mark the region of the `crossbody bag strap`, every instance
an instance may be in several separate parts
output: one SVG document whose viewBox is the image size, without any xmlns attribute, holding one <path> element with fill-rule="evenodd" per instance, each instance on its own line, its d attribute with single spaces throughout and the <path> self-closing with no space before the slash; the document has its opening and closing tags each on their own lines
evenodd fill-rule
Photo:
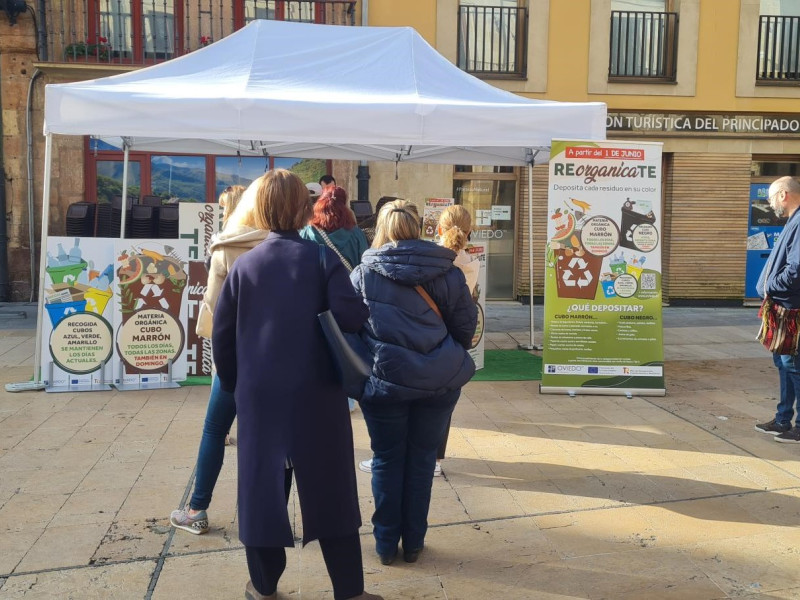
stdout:
<svg viewBox="0 0 800 600">
<path fill-rule="evenodd" d="M 319 259 L 320 273 L 323 290 L 327 298 L 326 268 L 327 268 L 326 261 L 326 255 L 324 246 L 320 245 L 318 246 L 319 252 Z"/>
<path fill-rule="evenodd" d="M 436 303 L 428 293 L 421 285 L 416 285 L 415 289 L 422 297 L 430 307 L 439 317 L 439 318 L 443 319 L 442 313 Z"/>
<path fill-rule="evenodd" d="M 321 236 L 327 246 L 335 252 L 338 256 L 341 261 L 350 273 L 353 269 L 353 267 L 342 254 L 339 250 L 331 241 L 324 230 L 313 225 L 314 230 Z"/>
</svg>

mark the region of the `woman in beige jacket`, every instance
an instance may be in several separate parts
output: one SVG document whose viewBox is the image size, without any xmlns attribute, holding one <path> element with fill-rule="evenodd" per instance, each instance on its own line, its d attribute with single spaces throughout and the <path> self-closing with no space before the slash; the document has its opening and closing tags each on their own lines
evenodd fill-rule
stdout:
<svg viewBox="0 0 800 600">
<path fill-rule="evenodd" d="M 206 509 L 210 504 L 212 493 L 223 463 L 225 440 L 236 415 L 234 395 L 222 390 L 215 373 L 213 380 L 198 456 L 194 490 L 189 505 L 172 512 L 170 519 L 171 525 L 194 534 L 204 534 L 209 529 Z M 266 238 L 268 231 L 256 227 L 254 219 L 255 199 L 261 178 L 257 178 L 244 192 L 232 213 L 226 215 L 223 231 L 213 240 L 209 248 L 211 255 L 207 288 L 200 309 L 196 331 L 198 335 L 210 339 L 212 334 L 213 313 L 224 281 L 236 258 L 260 244 Z M 228 198 L 228 207 L 232 206 Z"/>
</svg>

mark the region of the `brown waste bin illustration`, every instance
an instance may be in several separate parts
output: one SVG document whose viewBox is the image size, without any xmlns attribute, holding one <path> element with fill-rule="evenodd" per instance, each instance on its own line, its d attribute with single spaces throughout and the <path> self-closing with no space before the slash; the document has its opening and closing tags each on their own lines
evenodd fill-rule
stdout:
<svg viewBox="0 0 800 600">
<path fill-rule="evenodd" d="M 554 251 L 557 292 L 559 298 L 594 299 L 600 277 L 603 259 L 588 252 L 582 252 L 580 256 L 570 249 L 558 249 Z"/>
</svg>

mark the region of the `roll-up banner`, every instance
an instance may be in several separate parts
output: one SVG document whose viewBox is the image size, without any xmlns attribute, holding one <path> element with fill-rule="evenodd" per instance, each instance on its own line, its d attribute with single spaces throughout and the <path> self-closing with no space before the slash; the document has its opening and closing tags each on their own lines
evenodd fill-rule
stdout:
<svg viewBox="0 0 800 600">
<path fill-rule="evenodd" d="M 545 393 L 642 395 L 665 395 L 663 346 L 661 233 L 663 227 L 661 189 L 662 144 L 618 141 L 575 141 L 553 140 L 550 157 L 545 285 L 543 368 L 541 391 Z"/>
<path fill-rule="evenodd" d="M 42 318 L 42 363 L 47 391 L 98 391 L 112 384 L 121 389 L 140 389 L 148 387 L 171 387 L 186 378 L 187 270 L 188 243 L 182 240 L 119 239 L 67 237 L 48 237 L 46 245 L 45 303 Z"/>
<path fill-rule="evenodd" d="M 188 375 L 196 375 L 211 376 L 213 359 L 210 339 L 200 337 L 196 333 L 197 320 L 201 302 L 207 288 L 208 274 L 205 262 L 213 236 L 222 229 L 222 210 L 218 203 L 202 203 L 180 202 L 179 207 L 179 234 L 181 239 L 189 242 L 188 300 L 187 350 L 186 354 Z"/>
<path fill-rule="evenodd" d="M 188 242 L 181 240 L 126 239 L 117 241 L 116 278 L 117 301 L 115 305 L 116 341 L 116 353 L 114 357 L 114 384 L 121 389 L 140 389 L 152 387 L 174 387 L 187 376 L 186 351 L 188 260 Z"/>
</svg>

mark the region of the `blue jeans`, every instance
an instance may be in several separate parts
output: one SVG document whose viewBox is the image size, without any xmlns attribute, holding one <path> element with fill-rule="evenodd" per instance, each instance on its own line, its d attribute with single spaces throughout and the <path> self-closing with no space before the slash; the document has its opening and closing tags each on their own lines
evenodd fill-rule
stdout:
<svg viewBox="0 0 800 600">
<path fill-rule="evenodd" d="M 204 510 L 209 507 L 213 491 L 223 463 L 225 438 L 229 431 L 236 415 L 236 406 L 233 394 L 221 389 L 218 377 L 214 374 L 198 455 L 194 490 L 190 502 L 190 508 L 197 510 Z"/>
<path fill-rule="evenodd" d="M 361 409 L 367 425 L 373 453 L 372 472 L 372 487 L 375 504 L 375 510 L 372 520 L 378 555 L 394 555 L 401 540 L 405 551 L 422 549 L 427 529 L 427 521 L 437 449 L 443 438 L 450 418 L 460 395 L 460 389 L 443 395 L 407 402 L 361 403 Z"/>
<path fill-rule="evenodd" d="M 782 355 L 773 353 L 773 361 L 779 372 L 780 390 L 780 396 L 777 408 L 775 419 L 778 424 L 791 426 L 795 415 L 795 406 L 798 393 L 800 393 L 800 356 Z"/>
</svg>

